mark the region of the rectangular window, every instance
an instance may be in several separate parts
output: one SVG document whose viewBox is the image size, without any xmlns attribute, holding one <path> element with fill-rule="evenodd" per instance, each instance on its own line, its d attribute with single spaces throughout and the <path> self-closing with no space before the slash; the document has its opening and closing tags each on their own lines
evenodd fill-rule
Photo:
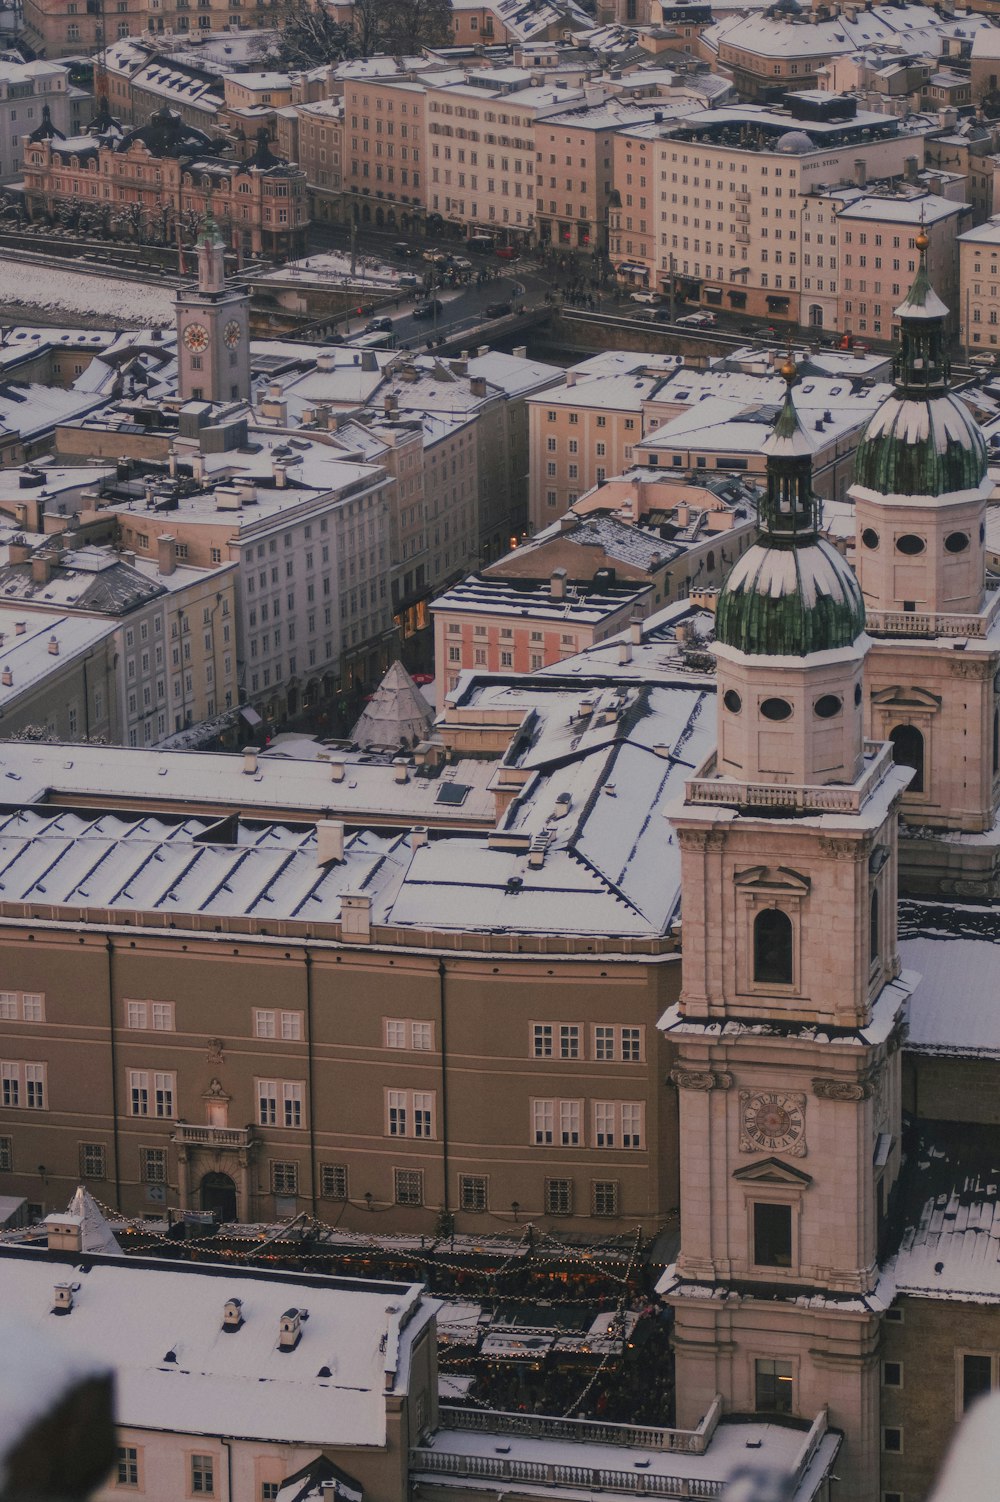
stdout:
<svg viewBox="0 0 1000 1502">
<path fill-rule="evenodd" d="M 297 1129 L 303 1127 L 303 1085 L 298 1082 L 292 1082 L 284 1081 L 282 1085 L 283 1109 L 283 1122 L 285 1127 Z"/>
<path fill-rule="evenodd" d="M 754 1261 L 758 1266 L 790 1267 L 792 1262 L 792 1206 L 757 1201 L 753 1206 Z"/>
<path fill-rule="evenodd" d="M 990 1355 L 966 1353 L 962 1359 L 962 1409 L 964 1413 L 976 1399 L 991 1391 L 992 1381 L 993 1359 Z"/>
<path fill-rule="evenodd" d="M 902 1371 L 902 1364 L 897 1361 L 884 1361 L 883 1366 L 883 1385 L 889 1387 L 899 1387 L 903 1386 Z"/>
<path fill-rule="evenodd" d="M 174 1010 L 174 1002 L 151 1002 L 151 1021 L 153 1030 L 164 1031 L 175 1031 Z"/>
<path fill-rule="evenodd" d="M 102 1180 L 106 1178 L 106 1150 L 104 1144 L 80 1143 L 80 1168 L 81 1176 L 88 1179 Z"/>
<path fill-rule="evenodd" d="M 433 1028 L 431 1023 L 406 1019 L 386 1018 L 384 1021 L 385 1047 L 400 1049 L 410 1048 L 421 1051 L 429 1051 L 433 1046 Z"/>
<path fill-rule="evenodd" d="M 481 1213 L 488 1210 L 488 1177 L 479 1175 L 459 1175 L 460 1208 L 467 1213 Z"/>
<path fill-rule="evenodd" d="M 553 1178 L 545 1180 L 544 1201 L 546 1214 L 553 1215 L 569 1215 L 573 1213 L 573 1180 L 565 1178 Z"/>
<path fill-rule="evenodd" d="M 554 1102 L 550 1100 L 535 1100 L 531 1102 L 532 1122 L 532 1139 L 536 1145 L 548 1145 L 553 1143 L 554 1119 Z"/>
<path fill-rule="evenodd" d="M 284 1196 L 295 1196 L 298 1192 L 298 1166 L 295 1162 L 281 1161 L 271 1161 L 270 1169 L 271 1190 L 273 1194 Z"/>
<path fill-rule="evenodd" d="M 286 1041 L 301 1041 L 303 1034 L 303 1013 L 296 1011 L 282 1011 L 280 1015 L 281 1021 L 281 1038 Z"/>
<path fill-rule="evenodd" d="M 643 1057 L 643 1044 L 644 1030 L 641 1026 L 604 1024 L 594 1026 L 594 1059 L 602 1061 L 641 1062 Z"/>
<path fill-rule="evenodd" d="M 606 1102 L 596 1101 L 594 1105 L 594 1142 L 596 1147 L 618 1147 L 636 1149 L 644 1147 L 644 1105 L 640 1102 Z"/>
<path fill-rule="evenodd" d="M 167 1149 L 156 1147 L 141 1147 L 139 1151 L 140 1165 L 140 1175 L 143 1182 L 149 1184 L 165 1184 L 167 1180 Z"/>
<path fill-rule="evenodd" d="M 214 1495 L 214 1456 L 196 1454 L 191 1456 L 191 1495 Z"/>
<path fill-rule="evenodd" d="M 397 1167 L 394 1171 L 394 1191 L 395 1203 L 399 1205 L 418 1206 L 423 1205 L 423 1174 L 421 1170 L 401 1169 Z"/>
<path fill-rule="evenodd" d="M 258 1080 L 256 1084 L 257 1088 L 258 1112 L 258 1124 L 265 1126 L 274 1126 L 277 1121 L 277 1099 L 278 1089 L 276 1081 Z"/>
<path fill-rule="evenodd" d="M 23 1020 L 29 1022 L 44 1022 L 44 996 L 40 993 L 23 993 L 21 999 Z"/>
<path fill-rule="evenodd" d="M 13 1139 L 7 1135 L 0 1137 L 0 1172 L 13 1172 Z"/>
<path fill-rule="evenodd" d="M 559 1113 L 560 1145 L 581 1145 L 581 1102 L 574 1100 L 563 1100 L 558 1103 Z"/>
<path fill-rule="evenodd" d="M 0 1062 L 0 1099 L 5 1107 L 15 1108 L 44 1109 L 46 1104 L 46 1065 L 42 1063 L 24 1063 L 17 1061 Z"/>
<path fill-rule="evenodd" d="M 595 1217 L 609 1217 L 618 1215 L 619 1191 L 618 1181 L 614 1180 L 592 1181 L 592 1211 Z"/>
<path fill-rule="evenodd" d="M 321 1194 L 323 1198 L 342 1202 L 348 1200 L 348 1169 L 345 1164 L 320 1164 L 320 1176 Z"/>
<path fill-rule="evenodd" d="M 885 1427 L 883 1431 L 883 1450 L 888 1453 L 903 1453 L 903 1430 L 898 1427 Z"/>
<path fill-rule="evenodd" d="M 262 1009 L 254 1009 L 254 1035 L 259 1038 L 272 1039 L 276 1037 L 276 1014 L 274 1010 Z"/>
<path fill-rule="evenodd" d="M 4 1107 L 11 1108 L 19 1108 L 22 1102 L 21 1089 L 21 1069 L 19 1064 L 12 1062 L 0 1062 L 0 1098 Z"/>
<path fill-rule="evenodd" d="M 139 1460 L 138 1449 L 133 1446 L 119 1446 L 117 1453 L 117 1471 L 116 1484 L 120 1487 L 126 1487 L 139 1488 Z"/>
<path fill-rule="evenodd" d="M 532 1056 L 536 1058 L 551 1058 L 553 1051 L 553 1028 L 551 1024 L 532 1024 Z"/>
<path fill-rule="evenodd" d="M 768 1359 L 758 1359 L 755 1363 L 755 1408 L 758 1413 L 770 1413 L 791 1414 L 793 1407 L 793 1370 L 791 1362 Z"/>
<path fill-rule="evenodd" d="M 433 1092 L 402 1090 L 386 1090 L 385 1095 L 385 1125 L 386 1135 L 397 1137 L 432 1138 L 435 1134 L 435 1098 Z"/>
<path fill-rule="evenodd" d="M 580 1027 L 576 1025 L 560 1025 L 560 1057 L 564 1059 L 576 1059 L 580 1057 Z"/>
</svg>

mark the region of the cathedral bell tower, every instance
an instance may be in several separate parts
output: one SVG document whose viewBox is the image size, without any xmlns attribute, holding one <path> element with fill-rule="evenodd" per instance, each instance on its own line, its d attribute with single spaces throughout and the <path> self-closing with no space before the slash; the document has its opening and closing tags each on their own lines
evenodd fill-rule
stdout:
<svg viewBox="0 0 1000 1502">
<path fill-rule="evenodd" d="M 837 1466 L 842 1502 L 870 1498 L 879 1463 L 878 1246 L 900 1160 L 900 1043 L 908 985 L 900 975 L 896 936 L 896 806 L 910 774 L 893 766 L 890 747 L 863 740 L 862 674 L 869 645 L 860 593 L 851 569 L 819 535 L 811 479 L 812 446 L 791 402 L 796 367 L 787 362 L 785 402 L 767 445 L 768 483 L 759 542 L 736 563 L 720 594 L 716 622 L 718 750 L 688 784 L 684 803 L 671 814 L 682 852 L 682 992 L 662 1026 L 676 1053 L 681 1153 L 681 1247 L 662 1289 L 675 1314 L 677 1423 L 695 1425 L 719 1394 L 726 1412 L 786 1415 L 807 1427 L 824 1412 L 847 1439 Z"/>
<path fill-rule="evenodd" d="M 1000 593 L 985 590 L 985 507 L 991 493 L 985 441 L 969 410 L 950 390 L 944 331 L 947 309 L 930 284 L 926 265 L 927 237 L 922 229 L 915 239 L 920 261 L 912 288 L 897 312 L 901 330 L 893 391 L 868 424 L 858 449 L 851 496 L 855 503 L 857 567 L 873 642 L 867 670 L 867 719 L 872 735 L 893 740 L 897 760 L 911 767 L 914 775 L 902 803 L 907 823 L 978 833 L 993 826 L 1000 794 L 1000 712 L 995 681 L 1000 663 Z"/>
<path fill-rule="evenodd" d="M 181 400 L 224 403 L 250 400 L 249 293 L 225 287 L 224 244 L 212 221 L 207 222 L 197 245 L 198 287 L 179 290 L 175 301 L 177 337 L 178 389 Z"/>
</svg>

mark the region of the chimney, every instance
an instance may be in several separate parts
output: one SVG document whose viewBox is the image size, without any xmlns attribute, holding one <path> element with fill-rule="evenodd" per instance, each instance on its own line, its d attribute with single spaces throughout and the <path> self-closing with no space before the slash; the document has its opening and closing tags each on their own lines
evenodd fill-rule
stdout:
<svg viewBox="0 0 1000 1502">
<path fill-rule="evenodd" d="M 38 585 L 44 585 L 48 583 L 51 577 L 51 559 L 46 555 L 36 555 L 31 559 L 32 577 L 33 582 Z"/>
<path fill-rule="evenodd" d="M 632 662 L 632 644 L 630 640 L 623 640 L 619 645 L 619 663 L 623 665 Z"/>
<path fill-rule="evenodd" d="M 918 180 L 918 161 L 917 156 L 907 156 L 904 163 L 904 180 L 910 184 L 916 184 Z"/>
<path fill-rule="evenodd" d="M 258 770 L 258 765 L 257 748 L 253 746 L 244 747 L 243 754 L 243 771 L 244 775 L 255 776 Z"/>
<path fill-rule="evenodd" d="M 192 455 L 192 471 L 193 479 L 199 484 L 203 482 L 205 477 L 205 463 L 204 456 L 200 451 Z"/>
<path fill-rule="evenodd" d="M 428 844 L 428 831 L 426 826 L 415 826 L 411 831 L 410 843 L 411 851 L 422 847 Z"/>
<path fill-rule="evenodd" d="M 50 636 L 48 643 L 48 650 L 49 654 L 55 656 L 59 655 L 59 643 L 57 638 L 54 634 Z"/>
<path fill-rule="evenodd" d="M 575 386 L 576 382 L 576 372 L 573 370 L 567 370 L 565 378 L 565 383 L 566 387 L 571 388 Z"/>
<path fill-rule="evenodd" d="M 371 898 L 369 894 L 347 892 L 342 895 L 341 910 L 342 939 L 366 944 L 371 938 Z"/>
<path fill-rule="evenodd" d="M 236 1296 L 227 1300 L 224 1306 L 222 1329 L 223 1333 L 233 1333 L 239 1330 L 244 1323 L 242 1312 L 242 1300 Z"/>
<path fill-rule="evenodd" d="M 278 1351 L 282 1353 L 289 1353 L 295 1350 L 301 1339 L 301 1319 L 304 1312 L 294 1307 L 285 1311 L 280 1317 L 279 1328 Z"/>
<path fill-rule="evenodd" d="M 366 349 L 362 351 L 361 360 L 361 369 L 366 372 L 373 373 L 378 371 L 378 363 L 375 351 Z"/>
<path fill-rule="evenodd" d="M 859 187 L 865 187 L 867 180 L 867 167 L 864 159 L 859 158 L 854 161 L 853 167 L 854 173 L 854 183 Z"/>
<path fill-rule="evenodd" d="M 67 1213 L 53 1213 L 45 1218 L 43 1222 L 46 1232 L 48 1250 L 78 1252 L 82 1251 L 82 1217 Z"/>
<path fill-rule="evenodd" d="M 471 393 L 474 397 L 481 398 L 485 397 L 487 393 L 487 384 L 484 377 L 476 376 L 471 379 L 470 386 Z"/>
<path fill-rule="evenodd" d="M 637 619 L 630 622 L 630 637 L 632 645 L 641 645 L 643 641 L 643 625 L 642 621 Z"/>
<path fill-rule="evenodd" d="M 10 543 L 8 551 L 8 561 L 12 564 L 20 564 L 27 563 L 31 556 L 31 550 L 22 537 L 18 537 Z"/>
<path fill-rule="evenodd" d="M 383 407 L 385 415 L 389 416 L 395 413 L 398 408 L 398 400 L 395 392 L 388 392 L 383 399 Z"/>
<path fill-rule="evenodd" d="M 22 636 L 26 634 L 27 628 L 27 623 L 23 620 L 19 620 L 15 622 L 15 636 Z"/>
<path fill-rule="evenodd" d="M 344 860 L 344 824 L 342 820 L 321 819 L 316 824 L 317 844 L 317 865 L 324 866 Z"/>
<path fill-rule="evenodd" d="M 79 1286 L 68 1283 L 57 1283 L 54 1287 L 54 1298 L 51 1312 L 56 1315 L 64 1316 L 69 1314 L 74 1306 L 74 1287 Z"/>
<path fill-rule="evenodd" d="M 341 761 L 333 761 L 330 767 L 331 781 L 337 783 L 343 782 L 345 777 L 345 764 Z"/>
<path fill-rule="evenodd" d="M 158 537 L 157 542 L 158 553 L 157 557 L 158 571 L 161 576 L 170 576 L 176 569 L 175 539 L 173 535 L 165 534 Z"/>
<path fill-rule="evenodd" d="M 565 599 L 567 572 L 565 568 L 558 568 L 553 570 L 550 576 L 550 594 L 553 599 Z"/>
<path fill-rule="evenodd" d="M 398 784 L 406 784 L 409 780 L 409 775 L 408 764 L 406 760 L 400 758 L 395 760 L 393 764 L 394 770 L 394 781 Z"/>
<path fill-rule="evenodd" d="M 272 460 L 272 475 L 277 488 L 287 488 L 287 470 L 285 464 L 278 460 Z"/>
<path fill-rule="evenodd" d="M 0 674 L 0 684 L 5 687 L 13 686 L 13 675 L 10 666 L 5 666 Z"/>
</svg>

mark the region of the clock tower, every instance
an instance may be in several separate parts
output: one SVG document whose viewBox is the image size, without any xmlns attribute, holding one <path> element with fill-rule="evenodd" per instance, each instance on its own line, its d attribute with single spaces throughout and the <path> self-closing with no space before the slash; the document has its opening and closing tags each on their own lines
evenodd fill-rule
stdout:
<svg viewBox="0 0 1000 1502">
<path fill-rule="evenodd" d="M 250 400 L 249 313 L 249 293 L 225 286 L 224 244 L 214 224 L 209 220 L 197 245 L 198 286 L 180 290 L 176 298 L 178 389 L 182 401 L 200 400 L 221 403 Z"/>
<path fill-rule="evenodd" d="M 786 363 L 786 400 L 766 445 L 768 470 L 760 541 L 735 564 L 720 594 L 716 622 L 718 749 L 688 784 L 684 803 L 671 814 L 682 854 L 683 991 L 662 1024 L 677 1053 L 671 1078 L 679 1093 L 681 1251 L 661 1290 L 673 1309 L 678 1425 L 691 1428 L 720 1394 L 725 1412 L 780 1415 L 809 1425 L 822 1414 L 846 1436 L 837 1467 L 842 1502 L 871 1498 L 879 1464 L 879 1243 L 900 1163 L 900 1048 L 909 983 L 900 973 L 896 934 L 897 806 L 911 773 L 894 765 L 889 745 L 864 740 L 862 676 L 869 645 L 861 595 L 850 567 L 820 536 L 811 480 L 812 445 L 791 402 L 796 367 Z"/>
</svg>

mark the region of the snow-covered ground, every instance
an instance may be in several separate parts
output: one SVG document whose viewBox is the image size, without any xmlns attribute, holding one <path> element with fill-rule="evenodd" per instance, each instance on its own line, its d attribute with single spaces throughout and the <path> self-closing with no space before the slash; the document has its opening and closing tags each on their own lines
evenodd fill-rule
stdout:
<svg viewBox="0 0 1000 1502">
<path fill-rule="evenodd" d="M 394 286 L 398 282 L 399 269 L 384 263 L 371 255 L 357 255 L 355 273 L 351 275 L 351 258 L 349 253 L 332 251 L 317 254 L 292 262 L 261 277 L 262 281 L 272 280 L 284 282 L 341 283 L 352 285 Z M 415 271 L 419 276 L 425 268 L 421 264 Z"/>
<path fill-rule="evenodd" d="M 170 287 L 73 270 L 62 266 L 51 266 L 0 254 L 0 300 L 5 304 L 69 314 L 89 314 L 118 323 L 123 322 L 147 326 L 172 324 L 174 317 L 173 291 Z"/>
</svg>

